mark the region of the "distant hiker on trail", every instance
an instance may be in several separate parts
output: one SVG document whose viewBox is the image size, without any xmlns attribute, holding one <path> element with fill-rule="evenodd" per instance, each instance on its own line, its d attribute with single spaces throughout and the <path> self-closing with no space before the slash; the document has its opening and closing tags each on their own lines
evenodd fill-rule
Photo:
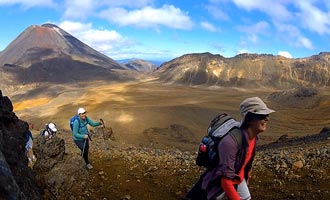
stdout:
<svg viewBox="0 0 330 200">
<path fill-rule="evenodd" d="M 46 138 L 47 140 L 50 139 L 54 138 L 56 135 L 57 129 L 55 123 L 51 123 L 53 122 L 46 124 L 45 130 L 44 128 L 40 133 L 40 135 Z"/>
<path fill-rule="evenodd" d="M 251 197 L 247 184 L 255 154 L 256 144 L 258 138 L 258 134 L 266 130 L 266 125 L 269 120 L 269 114 L 276 111 L 269 109 L 263 101 L 258 97 L 250 97 L 241 102 L 240 107 L 240 112 L 242 119 L 237 128 L 234 135 L 231 131 L 221 139 L 216 147 L 217 156 L 218 160 L 215 166 L 211 168 L 207 168 L 193 188 L 190 190 L 185 199 L 196 200 L 221 200 L 223 199 L 238 200 L 242 199 L 247 200 L 251 199 Z"/>
<path fill-rule="evenodd" d="M 33 164 L 36 160 L 36 158 L 33 152 L 33 137 L 31 132 L 30 129 L 33 129 L 33 124 L 31 123 L 29 123 L 28 129 L 26 135 L 26 143 L 25 147 L 26 151 L 26 155 L 28 159 L 29 163 L 28 164 L 29 166 L 33 166 Z"/>
<path fill-rule="evenodd" d="M 86 116 L 86 110 L 83 108 L 79 108 L 77 112 L 77 117 L 73 117 L 70 121 L 70 126 L 72 122 L 73 123 L 72 125 L 73 139 L 75 143 L 81 151 L 81 155 L 83 156 L 86 166 L 88 169 L 92 169 L 93 167 L 90 163 L 88 158 L 89 146 L 89 139 L 91 140 L 88 130 L 87 126 L 88 124 L 94 127 L 97 126 L 103 125 L 101 121 L 99 122 L 95 122 Z"/>
</svg>

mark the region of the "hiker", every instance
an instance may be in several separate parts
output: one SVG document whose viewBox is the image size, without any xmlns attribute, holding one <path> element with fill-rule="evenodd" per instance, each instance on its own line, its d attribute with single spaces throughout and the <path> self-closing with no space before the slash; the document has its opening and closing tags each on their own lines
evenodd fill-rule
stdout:
<svg viewBox="0 0 330 200">
<path fill-rule="evenodd" d="M 57 129 L 55 123 L 51 123 L 53 122 L 46 124 L 45 129 L 40 132 L 40 135 L 44 137 L 48 140 L 54 138 L 56 135 Z"/>
<path fill-rule="evenodd" d="M 83 156 L 86 166 L 88 169 L 92 169 L 93 167 L 90 163 L 88 158 L 89 146 L 89 139 L 91 139 L 88 130 L 87 126 L 88 124 L 93 127 L 103 125 L 101 121 L 99 122 L 95 122 L 86 116 L 86 110 L 83 108 L 79 108 L 77 112 L 78 116 L 78 118 L 73 122 L 73 126 L 72 130 L 73 134 L 73 139 L 75 143 L 81 151 L 81 155 Z"/>
<path fill-rule="evenodd" d="M 32 163 L 36 161 L 36 158 L 33 152 L 33 137 L 31 132 L 30 129 L 33 129 L 33 124 L 31 123 L 29 123 L 27 132 L 26 133 L 26 140 L 25 151 L 26 149 L 25 153 L 27 157 L 29 162 L 28 163 L 29 166 L 31 166 L 34 164 Z"/>
<path fill-rule="evenodd" d="M 275 112 L 274 110 L 268 108 L 266 104 L 258 97 L 250 97 L 241 102 L 240 107 L 240 112 L 242 119 L 240 124 L 238 133 L 241 139 L 240 145 L 239 146 L 236 138 L 231 134 L 226 134 L 217 146 L 217 154 L 219 159 L 217 164 L 214 168 L 209 168 L 201 175 L 200 179 L 190 191 L 187 195 L 185 199 L 196 200 L 219 200 L 223 199 L 238 200 L 242 199 L 247 200 L 251 199 L 251 197 L 247 184 L 255 154 L 256 144 L 258 138 L 258 134 L 266 130 L 266 125 L 269 120 L 269 114 Z"/>
</svg>

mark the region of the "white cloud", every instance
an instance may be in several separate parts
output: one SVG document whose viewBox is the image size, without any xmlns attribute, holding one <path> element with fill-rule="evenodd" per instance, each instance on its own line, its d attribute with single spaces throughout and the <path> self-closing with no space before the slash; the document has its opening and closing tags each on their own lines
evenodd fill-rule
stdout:
<svg viewBox="0 0 330 200">
<path fill-rule="evenodd" d="M 238 7 L 247 10 L 258 10 L 271 17 L 270 19 L 275 23 L 291 23 L 300 28 L 307 28 L 311 31 L 320 34 L 330 34 L 330 11 L 329 13 L 330 3 L 327 1 L 318 1 L 314 0 L 302 1 L 275 1 L 253 0 L 230 0 Z M 299 21 L 301 23 L 296 23 Z"/>
<path fill-rule="evenodd" d="M 264 34 L 268 32 L 270 26 L 269 25 L 266 21 L 260 21 L 252 25 L 240 26 L 237 28 L 241 31 L 251 34 L 258 34 L 262 33 Z"/>
<path fill-rule="evenodd" d="M 248 36 L 249 41 L 251 41 L 253 43 L 257 43 L 258 41 L 259 40 L 257 35 L 256 34 L 252 34 Z"/>
<path fill-rule="evenodd" d="M 285 51 L 280 51 L 279 50 L 278 55 L 281 56 L 288 58 L 293 58 L 291 54 L 289 52 Z"/>
<path fill-rule="evenodd" d="M 115 52 L 122 50 L 129 47 L 135 43 L 127 39 L 122 36 L 117 32 L 112 30 L 96 29 L 93 28 L 91 23 L 85 24 L 77 22 L 65 21 L 57 25 L 61 28 L 88 45 L 93 48 L 101 52 L 110 56 Z"/>
<path fill-rule="evenodd" d="M 209 5 L 205 7 L 209 14 L 214 17 L 214 18 L 219 20 L 228 21 L 230 17 L 229 18 L 228 14 L 221 9 L 215 5 Z"/>
<path fill-rule="evenodd" d="M 123 8 L 111 8 L 100 13 L 101 17 L 105 18 L 111 22 L 118 24 L 122 26 L 127 26 L 131 25 L 139 27 L 150 27 L 154 28 L 160 26 L 160 25 L 175 29 L 188 30 L 192 28 L 193 24 L 186 12 L 184 14 L 180 9 L 175 7 L 171 5 L 165 5 L 160 8 L 153 8 L 149 6 L 143 8 L 138 10 L 129 11 Z"/>
<path fill-rule="evenodd" d="M 233 4 L 234 3 L 238 6 L 249 10 L 254 9 L 265 7 L 263 5 L 263 1 L 261 0 L 233 0 Z"/>
<path fill-rule="evenodd" d="M 298 46 L 302 46 L 308 49 L 311 49 L 312 51 L 313 47 L 312 42 L 307 38 L 306 38 L 302 36 L 298 38 L 297 43 Z"/>
<path fill-rule="evenodd" d="M 303 47 L 309 49 L 313 49 L 313 45 L 311 41 L 307 38 L 303 36 L 299 29 L 295 26 L 288 24 L 276 24 L 276 26 L 280 33 L 281 34 L 280 37 L 290 44 L 295 46 L 298 47 Z"/>
<path fill-rule="evenodd" d="M 212 32 L 216 32 L 219 31 L 214 25 L 208 22 L 205 21 L 200 23 L 201 27 L 208 31 Z"/>
<path fill-rule="evenodd" d="M 254 0 L 232 0 L 235 5 L 239 7 L 250 11 L 251 10 L 258 10 L 270 16 L 275 20 L 286 21 L 292 18 L 292 14 L 290 12 L 286 7 L 286 4 L 291 2 L 289 1 L 274 1 Z"/>
<path fill-rule="evenodd" d="M 65 4 L 65 10 L 64 17 L 67 18 L 85 18 L 89 16 L 92 13 L 96 6 L 94 1 L 92 0 L 67 0 Z"/>
<path fill-rule="evenodd" d="M 125 6 L 128 7 L 141 7 L 149 5 L 153 3 L 155 1 L 153 0 L 99 0 L 99 4 L 101 5 L 105 5 L 111 7 Z"/>
<path fill-rule="evenodd" d="M 296 1 L 297 4 L 301 10 L 301 13 L 299 13 L 300 21 L 310 30 L 319 34 L 330 34 L 330 13 L 328 9 L 327 8 L 327 12 L 324 12 L 320 9 L 311 4 L 313 3 L 312 2 L 304 1 Z"/>
<path fill-rule="evenodd" d="M 268 34 L 270 28 L 268 23 L 264 21 L 260 21 L 252 25 L 240 26 L 237 27 L 239 31 L 241 31 L 247 33 L 247 39 L 246 38 L 243 40 L 248 40 L 250 42 L 244 42 L 244 45 L 246 45 L 250 43 L 251 42 L 255 44 L 258 43 L 259 39 L 259 35 L 261 34 L 266 35 L 264 34 Z"/>
<path fill-rule="evenodd" d="M 119 7 L 138 8 L 149 5 L 154 1 L 152 0 L 119 0 L 121 1 L 115 0 L 97 0 L 99 1 L 91 0 L 66 0 L 65 5 L 65 10 L 64 17 L 68 19 L 73 18 L 78 19 L 82 19 L 87 18 L 91 16 L 95 16 L 99 11 L 101 9 L 109 9 Z"/>
<path fill-rule="evenodd" d="M 54 0 L 0 0 L 0 5 L 18 5 L 16 4 L 23 5 L 21 6 L 25 8 L 38 7 L 50 7 L 55 5 L 56 4 L 52 1 Z"/>
</svg>

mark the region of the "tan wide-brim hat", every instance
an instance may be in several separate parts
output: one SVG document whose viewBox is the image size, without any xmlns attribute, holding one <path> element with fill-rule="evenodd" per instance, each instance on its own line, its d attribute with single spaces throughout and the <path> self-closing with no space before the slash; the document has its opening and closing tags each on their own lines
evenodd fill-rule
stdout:
<svg viewBox="0 0 330 200">
<path fill-rule="evenodd" d="M 241 121 L 241 125 L 243 125 L 245 118 L 246 114 L 249 112 L 255 114 L 267 115 L 276 111 L 273 110 L 268 108 L 266 104 L 258 97 L 250 97 L 241 102 L 240 107 L 240 112 L 242 119 Z"/>
</svg>

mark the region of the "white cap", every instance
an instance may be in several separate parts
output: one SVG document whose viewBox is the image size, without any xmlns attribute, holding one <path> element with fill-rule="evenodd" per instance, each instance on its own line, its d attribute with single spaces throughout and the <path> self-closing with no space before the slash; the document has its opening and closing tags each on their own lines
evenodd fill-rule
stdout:
<svg viewBox="0 0 330 200">
<path fill-rule="evenodd" d="M 87 111 L 83 108 L 79 108 L 77 112 L 78 115 L 86 112 Z"/>
<path fill-rule="evenodd" d="M 57 131 L 56 127 L 54 123 L 50 123 L 49 122 L 48 127 L 51 131 L 56 132 Z"/>
</svg>

